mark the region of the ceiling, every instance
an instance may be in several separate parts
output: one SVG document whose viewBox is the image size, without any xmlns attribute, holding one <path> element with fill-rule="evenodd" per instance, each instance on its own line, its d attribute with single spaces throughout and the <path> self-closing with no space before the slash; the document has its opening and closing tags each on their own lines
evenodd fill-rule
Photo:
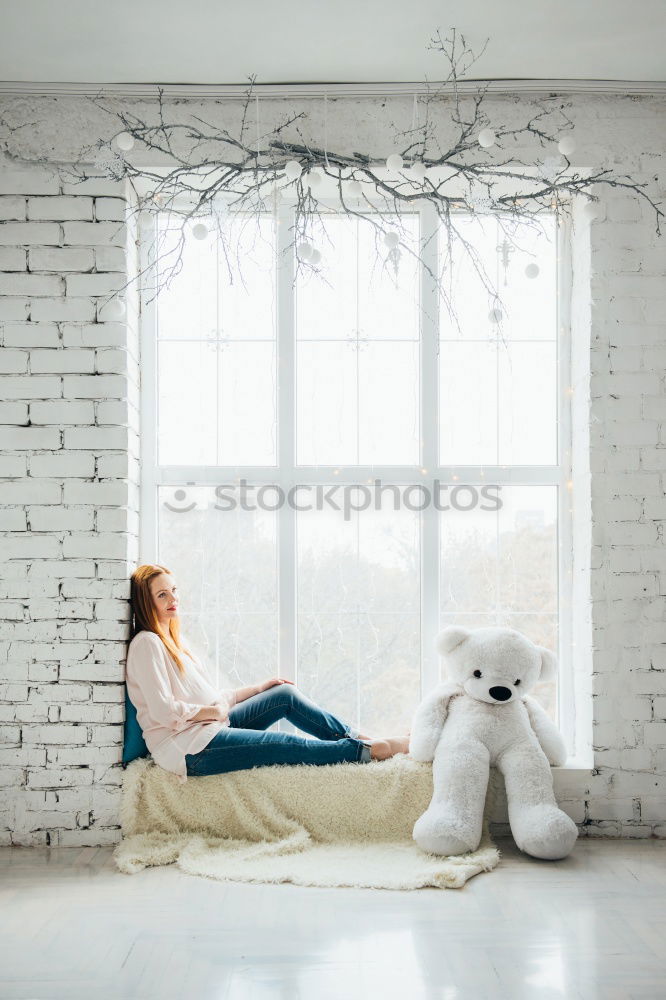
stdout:
<svg viewBox="0 0 666 1000">
<path fill-rule="evenodd" d="M 252 73 L 260 84 L 419 82 L 443 78 L 444 58 L 426 49 L 438 27 L 445 36 L 453 24 L 478 51 L 489 38 L 488 48 L 469 76 L 479 79 L 666 81 L 666 0 L 437 0 L 247 0 L 110 0 L 67 0 L 66 4 L 45 0 L 0 0 L 0 81 L 74 83 L 245 84 Z"/>
</svg>

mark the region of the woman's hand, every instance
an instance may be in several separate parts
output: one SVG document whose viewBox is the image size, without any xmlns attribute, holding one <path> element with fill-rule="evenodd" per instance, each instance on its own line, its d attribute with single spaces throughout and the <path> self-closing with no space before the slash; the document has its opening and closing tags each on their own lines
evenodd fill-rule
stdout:
<svg viewBox="0 0 666 1000">
<path fill-rule="evenodd" d="M 228 712 L 225 706 L 220 703 L 213 703 L 213 705 L 202 707 L 199 712 L 190 720 L 194 722 L 220 722 L 224 723 L 228 718 Z"/>
<path fill-rule="evenodd" d="M 293 684 L 295 682 L 280 678 L 271 678 L 261 683 L 234 690 L 236 705 L 267 690 L 272 687 L 284 684 Z"/>
<path fill-rule="evenodd" d="M 229 719 L 228 711 L 227 706 L 219 702 L 215 702 L 212 707 L 218 711 L 215 718 L 213 721 L 224 723 Z"/>
<path fill-rule="evenodd" d="M 294 684 L 294 682 L 290 680 L 279 678 L 274 677 L 267 680 L 259 684 L 259 692 L 265 691 L 272 687 L 279 685 L 286 684 Z"/>
</svg>

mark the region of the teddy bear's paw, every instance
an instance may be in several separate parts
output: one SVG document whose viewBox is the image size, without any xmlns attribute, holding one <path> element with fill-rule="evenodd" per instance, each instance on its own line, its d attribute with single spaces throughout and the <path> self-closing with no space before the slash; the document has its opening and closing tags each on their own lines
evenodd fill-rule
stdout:
<svg viewBox="0 0 666 1000">
<path fill-rule="evenodd" d="M 417 844 L 423 851 L 442 856 L 457 856 L 476 850 L 480 841 L 480 833 L 478 836 L 462 823 L 426 812 L 417 821 L 413 830 L 413 838 Z"/>
<path fill-rule="evenodd" d="M 535 806 L 526 807 L 521 810 L 518 816 L 514 814 L 511 819 L 512 830 L 516 843 L 521 850 L 533 857 L 546 860 L 556 860 L 564 858 L 569 855 L 578 836 L 577 827 L 570 817 L 556 806 L 548 803 Z"/>
</svg>

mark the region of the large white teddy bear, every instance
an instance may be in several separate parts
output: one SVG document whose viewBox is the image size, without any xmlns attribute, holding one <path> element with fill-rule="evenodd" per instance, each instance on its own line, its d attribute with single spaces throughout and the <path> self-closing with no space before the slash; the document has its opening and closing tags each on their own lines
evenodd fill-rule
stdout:
<svg viewBox="0 0 666 1000">
<path fill-rule="evenodd" d="M 412 725 L 409 753 L 416 761 L 433 761 L 433 796 L 427 811 L 416 821 L 412 837 L 423 850 L 440 855 L 457 855 L 477 849 L 481 839 L 484 805 L 491 764 L 497 767 L 504 775 L 511 829 L 518 848 L 539 859 L 561 859 L 570 853 L 577 837 L 577 827 L 555 802 L 550 765 L 564 765 L 567 753 L 560 733 L 541 706 L 526 694 L 537 682 L 549 680 L 555 677 L 556 660 L 553 654 L 512 628 L 488 627 L 471 630 L 453 626 L 438 635 L 437 646 L 446 663 L 449 680 L 436 687 L 417 708 Z"/>
</svg>

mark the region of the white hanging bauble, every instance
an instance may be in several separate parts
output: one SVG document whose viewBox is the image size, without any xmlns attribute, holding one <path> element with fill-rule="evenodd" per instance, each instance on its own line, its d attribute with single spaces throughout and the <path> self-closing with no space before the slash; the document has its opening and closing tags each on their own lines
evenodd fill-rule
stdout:
<svg viewBox="0 0 666 1000">
<path fill-rule="evenodd" d="M 386 246 L 391 249 L 397 247 L 400 241 L 399 234 L 393 231 L 388 231 L 383 236 L 383 241 Z"/>
<path fill-rule="evenodd" d="M 205 224 L 200 222 L 194 225 L 192 229 L 192 234 L 195 239 L 199 240 L 203 240 L 207 238 L 209 232 L 208 228 Z"/>
<path fill-rule="evenodd" d="M 299 161 L 292 159 L 285 164 L 284 173 L 291 180 L 297 180 L 301 175 L 302 171 L 302 167 Z"/>
<path fill-rule="evenodd" d="M 503 314 L 501 309 L 496 307 L 491 309 L 488 315 L 488 319 L 493 323 L 498 325 L 502 322 L 503 318 Z"/>
<path fill-rule="evenodd" d="M 563 156 L 569 157 L 576 150 L 576 143 L 572 136 L 565 136 L 558 142 L 558 150 Z"/>
<path fill-rule="evenodd" d="M 422 183 L 426 176 L 426 165 L 421 161 L 414 161 L 411 165 L 410 172 L 413 179 Z"/>
<path fill-rule="evenodd" d="M 313 246 L 309 242 L 305 241 L 298 245 L 297 249 L 298 255 L 300 259 L 306 262 L 311 261 L 314 251 Z"/>
<path fill-rule="evenodd" d="M 496 135 L 492 129 L 486 128 L 479 133 L 478 138 L 479 146 L 484 149 L 490 149 L 496 142 Z"/>
<path fill-rule="evenodd" d="M 315 169 L 310 171 L 307 175 L 305 180 L 307 185 L 311 188 L 317 188 L 322 184 L 323 178 L 321 172 Z"/>
<path fill-rule="evenodd" d="M 313 248 L 310 260 L 311 265 L 315 266 L 320 263 L 321 259 L 321 255 L 320 251 L 315 248 Z"/>
<path fill-rule="evenodd" d="M 389 171 L 396 173 L 400 171 L 403 167 L 403 157 L 399 154 L 396 153 L 389 155 L 386 161 L 386 166 Z"/>
<path fill-rule="evenodd" d="M 360 196 L 363 191 L 363 186 L 359 181 L 355 180 L 351 180 L 348 184 L 348 191 L 351 196 Z"/>
<path fill-rule="evenodd" d="M 124 301 L 116 297 L 103 305 L 99 311 L 98 319 L 103 321 L 105 320 L 116 321 L 124 318 L 125 314 L 125 305 Z"/>
<path fill-rule="evenodd" d="M 532 262 L 525 267 L 525 274 L 528 279 L 535 279 L 539 275 L 540 271 L 539 267 L 536 263 Z"/>
<path fill-rule="evenodd" d="M 130 151 L 135 146 L 135 141 L 131 134 L 125 132 L 121 132 L 115 138 L 115 142 L 118 148 L 124 152 Z"/>
</svg>

